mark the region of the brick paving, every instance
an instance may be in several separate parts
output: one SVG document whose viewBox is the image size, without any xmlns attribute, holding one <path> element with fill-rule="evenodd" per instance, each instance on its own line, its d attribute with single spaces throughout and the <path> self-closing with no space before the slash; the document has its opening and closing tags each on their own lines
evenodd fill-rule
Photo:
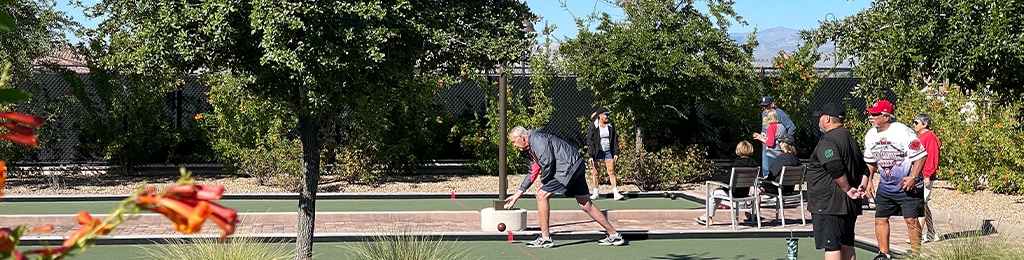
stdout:
<svg viewBox="0 0 1024 260">
<path fill-rule="evenodd" d="M 480 225 L 480 212 L 475 210 L 457 211 L 405 212 L 319 212 L 316 219 L 315 232 L 317 236 L 361 236 L 400 233 L 443 235 L 502 235 L 497 230 L 482 231 Z M 784 229 L 776 218 L 774 208 L 762 208 L 763 223 L 759 230 L 755 224 L 740 223 L 734 231 L 729 219 L 729 210 L 720 210 L 713 226 L 707 227 L 694 223 L 693 218 L 703 214 L 705 210 L 611 210 L 606 212 L 614 227 L 626 234 L 648 234 L 665 233 L 688 234 L 705 234 L 712 233 L 738 235 L 772 232 L 780 233 L 791 232 L 810 233 L 811 221 L 807 219 L 807 225 L 800 225 L 799 208 L 786 208 L 787 225 Z M 296 233 L 297 214 L 293 213 L 241 213 L 238 234 L 253 234 L 263 236 L 293 237 Z M 25 240 L 58 240 L 71 235 L 78 226 L 75 222 L 75 215 L 0 215 L 0 226 L 53 224 L 55 229 L 51 232 L 26 234 Z M 158 240 L 162 237 L 183 237 L 175 232 L 163 216 L 156 214 L 140 214 L 121 224 L 117 230 L 109 235 L 112 239 L 141 238 Z M 594 233 L 604 230 L 580 210 L 558 210 L 552 212 L 551 227 L 553 234 Z M 933 210 L 937 227 L 941 233 L 946 233 L 980 228 L 983 220 L 940 210 Z M 870 245 L 877 245 L 874 233 L 874 211 L 867 210 L 858 219 L 856 227 L 857 240 Z M 890 221 L 892 249 L 902 251 L 908 250 L 907 237 L 907 227 L 902 217 L 892 217 Z M 536 211 L 529 211 L 528 216 L 527 230 L 514 232 L 515 236 L 532 236 L 540 232 Z M 219 228 L 208 221 L 199 235 L 208 236 L 219 236 Z M 686 196 L 699 197 L 704 195 L 690 191 Z M 93 215 L 100 219 L 104 215 Z"/>
</svg>

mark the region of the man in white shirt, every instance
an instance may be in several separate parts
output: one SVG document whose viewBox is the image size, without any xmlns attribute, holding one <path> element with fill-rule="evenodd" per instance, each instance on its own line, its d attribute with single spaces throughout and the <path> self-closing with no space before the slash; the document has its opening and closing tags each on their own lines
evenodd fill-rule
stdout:
<svg viewBox="0 0 1024 260">
<path fill-rule="evenodd" d="M 874 259 L 891 259 L 889 248 L 890 233 L 889 216 L 902 215 L 908 226 L 912 254 L 917 255 L 920 250 L 920 229 L 918 218 L 923 217 L 923 183 L 921 174 L 927 153 L 914 131 L 904 124 L 897 121 L 892 104 L 885 100 L 880 100 L 866 110 L 870 113 L 869 120 L 873 126 L 866 134 L 864 140 L 864 160 L 868 167 L 870 177 L 875 172 L 879 173 L 880 178 L 877 190 L 873 189 L 873 182 L 869 180 L 861 185 L 869 194 L 875 192 L 875 230 L 880 252 Z"/>
</svg>

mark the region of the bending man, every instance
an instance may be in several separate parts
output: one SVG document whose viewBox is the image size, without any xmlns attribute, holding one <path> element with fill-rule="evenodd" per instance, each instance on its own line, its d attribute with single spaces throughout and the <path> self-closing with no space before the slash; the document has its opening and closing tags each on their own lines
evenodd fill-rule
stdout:
<svg viewBox="0 0 1024 260">
<path fill-rule="evenodd" d="M 511 209 L 523 193 L 537 180 L 541 181 L 541 186 L 536 195 L 541 228 L 541 236 L 535 240 L 527 244 L 528 247 L 538 247 L 549 248 L 555 245 L 550 237 L 549 222 L 550 211 L 549 198 L 556 193 L 561 193 L 568 197 L 575 197 L 580 208 L 589 215 L 608 232 L 608 236 L 598 241 L 598 245 L 623 245 L 625 241 L 609 222 L 602 213 L 592 202 L 589 197 L 585 174 L 586 169 L 583 158 L 576 148 L 556 136 L 547 133 L 539 129 L 529 131 L 521 126 L 516 126 L 509 132 L 509 138 L 517 148 L 526 152 L 531 160 L 531 173 L 526 176 L 517 192 L 506 199 L 505 209 Z"/>
</svg>

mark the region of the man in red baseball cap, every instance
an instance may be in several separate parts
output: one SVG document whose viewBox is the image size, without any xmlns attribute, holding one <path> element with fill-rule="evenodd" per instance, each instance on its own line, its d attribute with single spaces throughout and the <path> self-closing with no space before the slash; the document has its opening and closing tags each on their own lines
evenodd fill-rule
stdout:
<svg viewBox="0 0 1024 260">
<path fill-rule="evenodd" d="M 868 180 L 860 185 L 863 190 L 874 196 L 875 206 L 875 229 L 880 253 L 874 259 L 891 259 L 889 248 L 890 235 L 889 220 L 891 216 L 902 215 L 908 226 L 912 254 L 917 255 L 920 249 L 921 237 L 918 218 L 923 217 L 924 210 L 922 171 L 925 159 L 928 155 L 913 129 L 897 121 L 892 104 L 884 99 L 874 103 L 872 107 L 865 109 L 870 113 L 869 120 L 873 127 L 865 133 L 863 158 L 868 168 Z M 873 186 L 871 179 L 876 171 L 881 177 L 876 191 Z"/>
<path fill-rule="evenodd" d="M 883 113 L 881 112 L 887 113 L 892 116 L 894 110 L 892 105 L 889 101 L 885 100 L 881 100 L 876 102 L 875 102 L 871 108 L 866 109 L 868 112 L 873 114 L 878 113 Z"/>
</svg>

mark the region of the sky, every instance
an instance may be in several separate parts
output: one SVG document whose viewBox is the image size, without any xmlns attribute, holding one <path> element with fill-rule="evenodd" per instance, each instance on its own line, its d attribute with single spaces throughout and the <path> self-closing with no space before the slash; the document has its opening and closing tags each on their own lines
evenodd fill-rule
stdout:
<svg viewBox="0 0 1024 260">
<path fill-rule="evenodd" d="M 748 22 L 750 26 L 740 26 L 735 24 L 729 29 L 729 33 L 740 33 L 752 31 L 755 25 L 760 29 L 779 27 L 801 30 L 816 28 L 819 20 L 838 18 L 838 19 L 855 14 L 861 10 L 869 7 L 872 1 L 865 0 L 736 0 L 734 7 L 739 15 Z M 542 16 L 548 23 L 558 28 L 551 34 L 557 39 L 570 38 L 575 37 L 578 31 L 572 17 L 583 17 L 596 11 L 609 13 L 614 18 L 624 18 L 621 9 L 609 3 L 609 0 L 526 0 L 533 12 Z M 68 1 L 58 0 L 57 9 L 66 12 L 87 27 L 95 27 L 98 21 L 87 21 L 83 19 L 82 11 L 68 5 Z M 95 4 L 97 0 L 82 0 L 83 4 L 90 5 Z M 535 27 L 539 30 L 543 29 L 543 21 Z M 704 6 L 704 2 L 698 1 L 697 6 Z M 562 7 L 562 3 L 566 5 L 567 9 Z"/>
<path fill-rule="evenodd" d="M 783 27 L 800 30 L 817 28 L 819 20 L 831 19 L 841 19 L 855 14 L 861 10 L 870 7 L 871 1 L 865 0 L 852 1 L 848 0 L 735 0 L 734 10 L 748 22 L 749 26 L 740 26 L 735 24 L 729 29 L 729 33 L 741 33 L 753 31 L 755 25 L 760 30 L 777 27 Z M 572 17 L 583 17 L 595 11 L 609 13 L 614 18 L 624 18 L 622 10 L 605 0 L 526 0 L 533 12 L 540 15 L 551 24 L 555 24 L 557 28 L 552 34 L 556 39 L 573 38 L 579 32 Z M 703 11 L 707 10 L 705 2 L 697 1 L 696 5 Z M 539 31 L 543 26 L 543 21 L 535 27 Z M 564 3 L 568 10 L 562 7 L 560 2 Z"/>
</svg>

